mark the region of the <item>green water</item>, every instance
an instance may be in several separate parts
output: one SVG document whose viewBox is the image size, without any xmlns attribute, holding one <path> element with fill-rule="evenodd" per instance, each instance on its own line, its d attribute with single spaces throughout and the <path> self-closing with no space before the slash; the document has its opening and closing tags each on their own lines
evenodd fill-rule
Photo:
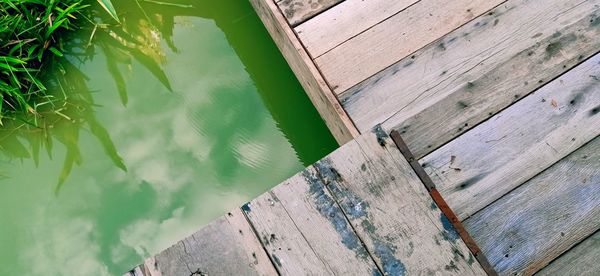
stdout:
<svg viewBox="0 0 600 276">
<path fill-rule="evenodd" d="M 80 105 L 70 106 L 44 122 L 45 129 L 40 131 L 15 124 L 0 130 L 0 275 L 120 275 L 148 256 L 169 246 L 227 211 L 255 197 L 333 150 L 336 144 L 254 12 L 246 0 L 191 1 L 183 0 L 164 0 L 172 5 L 139 0 L 143 12 L 134 0 L 113 1 L 123 20 L 130 25 L 128 31 L 144 39 L 143 47 L 137 46 L 159 67 L 153 67 L 152 62 L 101 44 L 110 44 L 110 38 L 97 37 L 92 60 L 74 64 L 87 76 L 88 91 Z"/>
</svg>

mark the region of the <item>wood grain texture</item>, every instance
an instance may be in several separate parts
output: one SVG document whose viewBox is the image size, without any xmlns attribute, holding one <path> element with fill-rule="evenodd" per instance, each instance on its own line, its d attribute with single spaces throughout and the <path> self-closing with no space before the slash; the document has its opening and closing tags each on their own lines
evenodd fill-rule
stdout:
<svg viewBox="0 0 600 276">
<path fill-rule="evenodd" d="M 288 22 L 291 26 L 295 26 L 326 10 L 331 7 L 345 0 L 278 0 L 277 4 L 285 16 Z"/>
<path fill-rule="evenodd" d="M 341 44 L 325 54 L 315 59 L 315 62 L 336 94 L 340 93 L 368 78 L 414 52 L 496 6 L 506 0 L 429 0 L 418 2 L 403 11 L 376 25 L 364 32 Z"/>
<path fill-rule="evenodd" d="M 171 276 L 208 275 L 277 275 L 276 271 L 240 209 L 236 209 L 218 219 L 204 228 L 153 257 L 148 259 L 141 265 L 133 269 L 128 275 L 145 276 L 156 276 L 167 275 Z"/>
<path fill-rule="evenodd" d="M 600 48 L 597 38 L 600 34 L 599 1 L 571 1 L 549 0 L 537 1 L 511 0 L 431 44 L 343 94 L 340 99 L 360 131 L 364 131 L 379 123 L 387 130 L 398 129 L 413 152 L 419 158 L 476 125 L 597 52 Z"/>
<path fill-rule="evenodd" d="M 326 189 L 313 168 L 309 168 L 291 178 L 244 206 L 245 213 L 260 237 L 263 244 L 280 274 L 285 275 L 371 275 L 379 273 L 378 269 L 343 214 L 340 208 Z"/>
<path fill-rule="evenodd" d="M 582 242 L 571 249 L 557 259 L 553 261 L 547 266 L 536 274 L 540 276 L 550 276 L 554 275 L 569 276 L 594 276 L 600 274 L 600 247 L 600 231 L 597 231 L 596 233 L 589 237 Z"/>
<path fill-rule="evenodd" d="M 484 275 L 483 271 L 447 219 L 432 201 L 425 188 L 389 137 L 379 130 L 374 133 L 368 133 L 350 142 L 314 165 L 322 176 L 329 190 L 335 198 L 381 270 L 387 275 L 434 274 L 439 273 L 449 275 Z"/>
<path fill-rule="evenodd" d="M 318 57 L 344 42 L 410 6 L 420 0 L 371 0 L 367 1 L 361 0 L 347 0 L 343 2 L 294 28 L 300 40 L 305 46 L 309 54 L 314 58 Z"/>
<path fill-rule="evenodd" d="M 600 134 L 600 53 L 533 93 L 420 160 L 437 187 L 459 218 L 464 219 L 502 196 L 591 140 Z"/>
<path fill-rule="evenodd" d="M 266 28 L 283 54 L 307 94 L 338 143 L 341 145 L 359 135 L 358 131 L 319 72 L 314 64 L 288 24 L 276 5 L 272 0 L 249 0 L 264 24 Z"/>
<path fill-rule="evenodd" d="M 130 271 L 124 274 L 123 276 L 162 276 L 161 272 L 158 268 L 157 263 L 154 257 L 150 257 L 145 260 L 142 264 L 136 267 Z"/>
<path fill-rule="evenodd" d="M 463 222 L 465 226 L 478 243 L 490 262 L 501 275 L 523 274 L 528 275 L 533 274 L 573 246 L 598 230 L 600 225 L 600 136 L 540 174 Z"/>
</svg>

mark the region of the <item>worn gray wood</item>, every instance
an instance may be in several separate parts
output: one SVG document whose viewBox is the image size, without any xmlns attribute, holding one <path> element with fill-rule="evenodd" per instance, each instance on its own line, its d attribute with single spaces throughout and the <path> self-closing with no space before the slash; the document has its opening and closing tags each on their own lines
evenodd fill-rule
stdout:
<svg viewBox="0 0 600 276">
<path fill-rule="evenodd" d="M 589 237 L 579 244 L 572 248 L 564 254 L 550 263 L 550 264 L 536 274 L 540 276 L 551 276 L 555 275 L 566 276 L 591 276 L 600 275 L 600 232 L 597 231 L 596 233 Z"/>
<path fill-rule="evenodd" d="M 315 166 L 347 217 L 382 271 L 387 275 L 428 274 L 484 275 L 482 268 L 475 260 L 450 223 L 436 206 L 424 187 L 389 137 L 379 129 L 374 133 L 367 133 L 345 145 L 319 162 Z"/>
<path fill-rule="evenodd" d="M 278 0 L 277 4 L 285 16 L 285 17 L 291 26 L 295 26 L 333 6 L 345 0 Z M 267 0 L 272 1 L 274 0 Z"/>
<path fill-rule="evenodd" d="M 485 12 L 507 0 L 428 0 L 418 2 L 391 17 L 343 43 L 317 58 L 315 62 L 336 94 L 340 93 L 368 78 L 437 39 Z"/>
<path fill-rule="evenodd" d="M 371 275 L 379 273 L 378 269 L 343 214 L 340 208 L 335 202 L 317 175 L 313 168 L 309 167 L 302 172 L 287 180 L 270 191 L 253 200 L 243 208 L 248 218 L 261 238 L 262 243 L 279 271 L 283 275 Z"/>
<path fill-rule="evenodd" d="M 204 228 L 153 257 L 147 260 L 141 265 L 130 272 L 129 275 L 158 276 L 165 275 L 171 276 L 208 275 L 277 275 L 276 271 L 240 209 L 236 209 L 218 219 Z"/>
<path fill-rule="evenodd" d="M 341 95 L 342 104 L 360 131 L 365 131 L 382 122 L 385 130 L 398 129 L 413 152 L 419 158 L 457 136 L 571 68 L 600 49 L 597 38 L 600 34 L 599 0 L 581 1 L 543 0 L 539 1 L 511 0 L 411 55 Z"/>
<path fill-rule="evenodd" d="M 341 145 L 359 135 L 358 131 L 323 78 L 320 73 L 291 28 L 273 0 L 249 0 L 252 5 L 285 58 L 312 102 L 338 143 Z"/>
<path fill-rule="evenodd" d="M 158 267 L 156 259 L 153 257 L 151 257 L 144 260 L 143 264 L 137 266 L 132 270 L 127 273 L 124 274 L 124 276 L 162 276 L 162 274 Z"/>
<path fill-rule="evenodd" d="M 591 140 L 600 134 L 600 53 L 533 93 L 420 160 L 439 190 L 460 219 L 464 219 L 502 196 Z"/>
<path fill-rule="evenodd" d="M 501 275 L 525 274 L 529 275 L 534 273 L 574 245 L 589 236 L 600 228 L 600 136 L 545 171 L 471 217 L 464 221 L 464 225 L 478 243 L 490 262 Z"/>
<path fill-rule="evenodd" d="M 316 58 L 349 39 L 368 29 L 419 1 L 420 0 L 371 0 L 367 1 L 361 0 L 347 0 L 303 23 L 294 28 L 299 38 L 306 48 L 311 57 Z"/>
</svg>

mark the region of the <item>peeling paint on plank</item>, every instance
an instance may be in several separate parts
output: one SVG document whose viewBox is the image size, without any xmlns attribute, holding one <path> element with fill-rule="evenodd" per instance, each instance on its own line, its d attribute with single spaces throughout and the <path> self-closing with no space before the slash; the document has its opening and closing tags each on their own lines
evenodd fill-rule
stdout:
<svg viewBox="0 0 600 276">
<path fill-rule="evenodd" d="M 384 244 L 378 241 L 375 241 L 374 248 L 375 254 L 380 258 L 384 275 L 395 275 L 402 276 L 406 275 L 406 268 L 404 264 L 398 259 L 394 256 L 395 250 Z"/>
<path fill-rule="evenodd" d="M 389 136 L 382 127 L 381 124 L 377 124 L 373 129 L 373 133 L 375 134 L 379 145 L 383 147 L 386 145 L 386 141 L 385 141 Z"/>
<path fill-rule="evenodd" d="M 243 204 L 241 208 L 244 212 L 249 213 L 251 210 L 250 206 L 250 202 L 245 203 L 244 206 Z"/>
<path fill-rule="evenodd" d="M 442 213 L 440 213 L 440 220 L 444 229 L 443 235 L 445 239 L 453 242 L 459 239 L 460 237 L 458 233 L 448 218 Z"/>
<path fill-rule="evenodd" d="M 311 194 L 318 212 L 332 224 L 336 232 L 340 235 L 342 243 L 349 249 L 355 252 L 358 257 L 365 259 L 369 256 L 365 248 L 363 247 L 361 242 L 340 209 L 335 202 L 325 191 L 325 186 L 317 176 L 306 170 L 302 172 L 302 174 L 310 186 L 310 192 Z"/>
</svg>

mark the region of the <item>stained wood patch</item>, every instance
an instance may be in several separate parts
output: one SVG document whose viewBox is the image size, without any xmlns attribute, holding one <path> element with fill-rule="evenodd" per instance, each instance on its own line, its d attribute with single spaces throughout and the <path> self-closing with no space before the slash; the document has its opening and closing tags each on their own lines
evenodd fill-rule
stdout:
<svg viewBox="0 0 600 276">
<path fill-rule="evenodd" d="M 597 231 L 600 227 L 600 137 L 599 137 L 511 192 L 465 221 L 464 224 L 483 250 L 490 262 L 501 275 L 525 274 L 529 275 L 534 273 L 574 245 Z"/>
<path fill-rule="evenodd" d="M 465 244 L 486 273 L 491 276 L 497 274 L 474 240 L 466 230 L 459 219 L 436 188 L 434 183 L 424 169 L 414 157 L 412 153 L 408 148 L 402 138 L 397 131 L 391 131 L 390 136 L 399 150 L 405 158 L 427 190 L 436 205 L 454 227 Z"/>
<path fill-rule="evenodd" d="M 285 16 L 285 17 L 291 26 L 295 26 L 318 14 L 339 3 L 345 0 L 278 0 L 277 4 Z M 267 0 L 272 1 L 274 0 Z"/>
<path fill-rule="evenodd" d="M 244 206 L 245 213 L 261 238 L 263 244 L 279 272 L 284 275 L 378 275 L 379 271 L 358 237 L 344 216 L 340 208 L 326 189 L 313 168 L 310 167 Z"/>
<path fill-rule="evenodd" d="M 305 46 L 310 55 L 314 58 L 318 57 L 344 42 L 368 29 L 419 1 L 420 0 L 371 0 L 367 1 L 361 0 L 347 0 L 305 22 L 296 27 L 295 30 L 301 41 Z"/>
<path fill-rule="evenodd" d="M 511 0 L 402 60 L 341 95 L 341 101 L 359 129 L 364 131 L 382 122 L 385 130 L 398 129 L 416 156 L 421 157 L 461 134 L 574 66 L 600 50 L 597 38 L 600 34 L 599 13 L 600 1 L 596 0 L 583 2 L 552 0 L 534 2 L 522 0 Z"/>
<path fill-rule="evenodd" d="M 145 260 L 142 264 L 136 267 L 130 271 L 124 274 L 123 276 L 162 276 L 162 272 L 158 269 L 157 262 L 154 257 L 150 257 Z"/>
<path fill-rule="evenodd" d="M 457 0 L 453 1 L 441 0 L 428 0 L 419 2 L 341 44 L 325 54 L 314 60 L 336 94 L 340 93 L 368 78 L 435 40 L 496 6 L 506 0 Z"/>
<path fill-rule="evenodd" d="M 341 145 L 359 135 L 358 131 L 346 113 L 312 61 L 295 35 L 294 31 L 290 28 L 277 6 L 272 0 L 250 0 L 251 3 L 282 53 L 315 107 L 338 143 Z"/>
<path fill-rule="evenodd" d="M 600 253 L 600 232 L 596 232 L 596 233 L 571 249 L 557 259 L 552 262 L 538 273 L 535 275 L 544 276 L 558 275 L 565 276 L 594 276 L 600 274 Z"/>
<path fill-rule="evenodd" d="M 326 184 L 361 239 L 381 270 L 387 275 L 433 274 L 484 275 L 483 271 L 448 220 L 435 205 L 424 187 L 389 137 L 379 129 L 373 133 L 364 134 L 315 164 Z"/>
<path fill-rule="evenodd" d="M 155 256 L 125 275 L 146 276 L 156 276 L 167 275 L 171 276 L 208 275 L 277 275 L 276 271 L 242 213 L 239 209 L 235 209 L 197 232 Z"/>
<path fill-rule="evenodd" d="M 486 206 L 591 140 L 600 134 L 600 76 L 600 53 L 577 67 L 478 126 L 422 159 L 421 163 L 425 168 L 444 197 L 462 220 Z"/>
</svg>

